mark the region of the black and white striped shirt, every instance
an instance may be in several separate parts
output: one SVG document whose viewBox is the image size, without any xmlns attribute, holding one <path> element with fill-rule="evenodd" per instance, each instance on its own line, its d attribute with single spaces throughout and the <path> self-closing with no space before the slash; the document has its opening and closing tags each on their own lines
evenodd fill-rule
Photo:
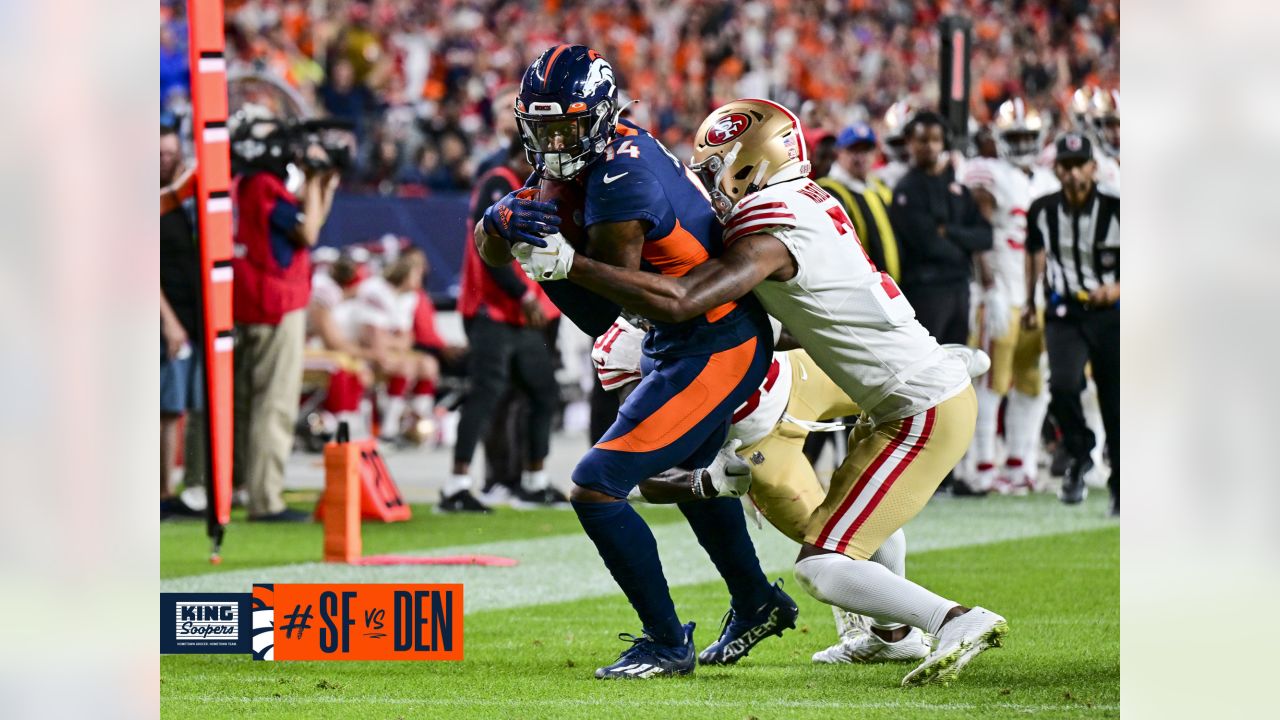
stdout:
<svg viewBox="0 0 1280 720">
<path fill-rule="evenodd" d="M 1026 252 L 1046 251 L 1046 293 L 1068 300 L 1075 300 L 1081 291 L 1088 292 L 1106 283 L 1118 283 L 1120 279 L 1120 200 L 1118 196 L 1098 189 L 1096 185 L 1079 211 L 1067 207 L 1063 191 L 1052 193 L 1033 202 L 1028 213 Z"/>
</svg>

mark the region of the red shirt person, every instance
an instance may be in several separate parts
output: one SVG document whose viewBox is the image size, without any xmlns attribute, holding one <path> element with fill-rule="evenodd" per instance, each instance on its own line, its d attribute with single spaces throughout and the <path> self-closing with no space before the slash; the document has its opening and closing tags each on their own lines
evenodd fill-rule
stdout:
<svg viewBox="0 0 1280 720">
<path fill-rule="evenodd" d="M 249 489 L 249 519 L 273 521 L 307 521 L 310 514 L 287 508 L 282 498 L 285 465 L 293 443 L 293 426 L 298 412 L 306 328 L 306 307 L 310 297 L 311 269 L 309 254 L 330 211 L 339 178 L 333 170 L 308 170 L 300 201 L 285 186 L 285 159 L 265 163 L 238 179 L 234 192 L 238 213 L 233 292 L 236 329 L 234 393 L 235 397 L 233 480 L 236 486 Z M 271 120 L 248 121 L 247 133 L 263 143 L 279 142 L 280 133 Z M 309 149 L 307 167 L 320 166 L 324 151 L 317 147 Z M 242 131 L 233 129 L 233 140 Z"/>
</svg>

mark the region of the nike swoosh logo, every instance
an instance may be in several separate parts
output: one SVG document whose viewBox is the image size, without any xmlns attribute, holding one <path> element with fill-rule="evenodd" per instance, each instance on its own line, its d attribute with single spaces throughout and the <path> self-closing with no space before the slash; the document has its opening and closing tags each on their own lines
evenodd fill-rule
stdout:
<svg viewBox="0 0 1280 720">
<path fill-rule="evenodd" d="M 629 174 L 629 171 L 615 176 L 610 176 L 606 173 L 603 178 L 603 184 L 609 184 Z"/>
</svg>

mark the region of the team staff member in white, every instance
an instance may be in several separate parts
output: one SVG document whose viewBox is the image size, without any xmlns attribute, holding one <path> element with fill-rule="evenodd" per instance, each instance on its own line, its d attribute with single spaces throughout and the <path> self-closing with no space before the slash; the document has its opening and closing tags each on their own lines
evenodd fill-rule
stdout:
<svg viewBox="0 0 1280 720">
<path fill-rule="evenodd" d="M 797 580 L 817 599 L 877 619 L 872 631 L 891 644 L 907 638 L 914 626 L 938 637 L 937 649 L 902 680 L 904 685 L 948 679 L 983 650 L 999 644 L 1009 626 L 1001 615 L 943 598 L 870 559 L 885 541 L 921 510 L 970 444 L 976 416 L 976 400 L 965 364 L 942 348 L 915 318 L 914 308 L 889 276 L 871 264 L 839 202 L 806 177 L 809 169 L 800 123 L 792 112 L 768 100 L 736 100 L 714 111 L 697 131 L 692 169 L 708 191 L 714 208 L 724 223 L 724 252 L 678 278 L 609 266 L 579 255 L 560 236 L 550 236 L 547 249 L 518 252 L 529 275 L 541 281 L 566 278 L 654 320 L 678 321 L 754 291 L 768 312 L 793 333 L 815 362 L 864 412 L 851 437 L 848 456 L 834 475 L 827 496 L 809 518 L 796 567 Z"/>
<path fill-rule="evenodd" d="M 1093 465 L 1090 454 L 1097 440 L 1085 421 L 1081 401 L 1086 363 L 1090 362 L 1102 410 L 1110 469 L 1111 514 L 1119 515 L 1120 469 L 1119 383 L 1120 375 L 1120 198 L 1100 189 L 1094 179 L 1096 164 L 1088 137 L 1070 132 L 1056 142 L 1055 170 L 1063 189 L 1033 202 L 1028 217 L 1027 262 L 1027 304 L 1023 312 L 1024 327 L 1035 328 L 1038 324 L 1034 283 L 1044 273 L 1046 302 L 1045 337 L 1050 369 L 1050 409 L 1063 433 L 1063 441 L 1071 457 L 1059 499 L 1068 504 L 1081 503 L 1086 493 L 1084 478 Z"/>
</svg>

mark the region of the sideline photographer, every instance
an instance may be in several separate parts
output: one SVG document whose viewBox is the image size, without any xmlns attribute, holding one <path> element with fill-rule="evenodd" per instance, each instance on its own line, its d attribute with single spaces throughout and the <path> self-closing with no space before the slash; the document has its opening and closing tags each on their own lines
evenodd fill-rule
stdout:
<svg viewBox="0 0 1280 720">
<path fill-rule="evenodd" d="M 248 487 L 250 521 L 308 521 L 310 514 L 287 508 L 282 497 L 285 463 L 292 448 L 294 423 L 298 412 L 306 327 L 306 311 L 311 289 L 310 248 L 314 247 L 331 208 L 339 179 L 341 148 L 325 144 L 304 126 L 278 121 L 261 108 L 246 106 L 231 119 L 232 151 L 238 181 L 234 192 L 238 213 L 234 268 L 234 313 L 236 332 L 234 359 L 234 480 L 236 487 Z M 298 196 L 285 187 L 292 166 L 301 166 L 304 179 Z"/>
</svg>

